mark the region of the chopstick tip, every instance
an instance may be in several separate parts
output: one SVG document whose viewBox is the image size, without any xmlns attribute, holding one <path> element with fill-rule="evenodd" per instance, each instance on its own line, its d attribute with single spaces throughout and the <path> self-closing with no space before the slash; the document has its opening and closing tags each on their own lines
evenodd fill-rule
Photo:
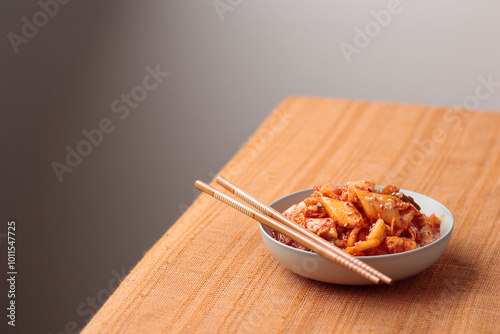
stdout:
<svg viewBox="0 0 500 334">
<path fill-rule="evenodd" d="M 223 177 L 219 175 L 219 176 L 216 177 L 216 181 L 220 184 L 226 182 L 226 181 Z"/>
<path fill-rule="evenodd" d="M 202 188 L 204 184 L 202 181 L 198 180 L 196 180 L 195 183 L 195 187 L 199 189 L 200 190 L 202 190 Z"/>
</svg>

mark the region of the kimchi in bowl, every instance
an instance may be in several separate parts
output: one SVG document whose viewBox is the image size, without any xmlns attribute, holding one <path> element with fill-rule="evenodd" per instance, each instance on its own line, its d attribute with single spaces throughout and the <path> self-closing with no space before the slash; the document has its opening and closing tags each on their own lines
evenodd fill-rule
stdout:
<svg viewBox="0 0 500 334">
<path fill-rule="evenodd" d="M 427 245 L 415 249 L 393 254 L 362 256 L 357 256 L 357 258 L 388 276 L 395 281 L 407 278 L 422 272 L 438 260 L 444 252 L 450 241 L 454 224 L 454 220 L 452 214 L 444 205 L 429 197 L 408 190 L 399 190 L 404 194 L 411 197 L 421 208 L 420 212 L 428 216 L 435 214 L 441 221 L 439 239 Z M 372 282 L 314 252 L 291 247 L 273 238 L 271 228 L 260 223 L 260 230 L 264 243 L 269 251 L 277 261 L 293 272 L 307 278 L 323 282 L 347 285 L 364 285 L 373 284 Z M 293 205 L 302 201 L 313 193 L 313 189 L 302 190 L 280 198 L 269 205 L 273 208 L 282 213 Z"/>
</svg>

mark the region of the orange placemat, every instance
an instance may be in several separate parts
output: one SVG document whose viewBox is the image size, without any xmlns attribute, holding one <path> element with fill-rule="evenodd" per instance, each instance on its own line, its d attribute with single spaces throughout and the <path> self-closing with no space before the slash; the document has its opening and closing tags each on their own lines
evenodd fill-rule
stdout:
<svg viewBox="0 0 500 334">
<path fill-rule="evenodd" d="M 219 173 L 262 201 L 268 202 L 292 192 L 325 182 L 340 183 L 369 177 L 379 184 L 395 183 L 402 188 L 425 194 L 441 202 L 451 210 L 455 218 L 455 228 L 449 248 L 440 260 L 423 273 L 389 286 L 342 286 L 315 282 L 292 273 L 275 261 L 262 243 L 256 222 L 206 195 L 201 195 L 195 202 L 143 258 L 84 329 L 82 333 L 202 333 L 225 332 L 256 333 L 275 332 L 402 333 L 495 333 L 498 327 L 500 287 L 498 259 L 500 184 L 500 114 L 491 112 L 474 112 L 416 105 L 302 97 L 289 97 L 279 105 L 244 146 Z"/>
</svg>

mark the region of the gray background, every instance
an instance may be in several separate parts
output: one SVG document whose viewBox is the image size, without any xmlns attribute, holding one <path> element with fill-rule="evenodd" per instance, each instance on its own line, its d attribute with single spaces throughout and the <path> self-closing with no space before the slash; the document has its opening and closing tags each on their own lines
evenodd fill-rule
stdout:
<svg viewBox="0 0 500 334">
<path fill-rule="evenodd" d="M 446 106 L 460 104 L 475 93 L 481 75 L 500 82 L 499 1 L 401 1 L 401 10 L 348 63 L 339 46 L 342 42 L 353 45 L 357 27 L 361 29 L 375 19 L 369 11 L 386 9 L 390 1 L 221 1 L 232 8 L 219 16 L 212 1 L 73 1 L 63 5 L 16 54 L 7 36 L 10 31 L 20 35 L 24 16 L 33 22 L 33 15 L 42 9 L 36 1 L 26 2 L 3 0 L 0 5 L 1 61 L 1 201 L 2 225 L 0 232 L 2 254 L 6 252 L 5 232 L 7 219 L 17 220 L 18 302 L 18 325 L 13 332 L 72 332 L 72 327 L 81 328 L 115 287 L 116 277 L 129 270 L 178 218 L 196 195 L 193 184 L 196 179 L 208 181 L 231 157 L 275 106 L 288 95 L 306 95 L 409 102 Z M 103 118 L 111 119 L 115 128 L 72 172 L 63 175 L 63 182 L 59 182 L 51 166 L 54 161 L 64 163 L 67 145 L 74 148 L 83 139 L 82 130 L 95 129 Z M 143 82 L 147 65 L 171 74 L 122 121 L 111 109 L 110 103 Z M 479 109 L 500 110 L 500 90 L 479 102 Z"/>
</svg>

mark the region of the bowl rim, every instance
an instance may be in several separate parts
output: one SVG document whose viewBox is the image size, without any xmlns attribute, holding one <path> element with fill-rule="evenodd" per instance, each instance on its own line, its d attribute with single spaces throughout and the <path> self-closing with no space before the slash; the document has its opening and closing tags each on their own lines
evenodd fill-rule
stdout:
<svg viewBox="0 0 500 334">
<path fill-rule="evenodd" d="M 355 257 L 361 260 L 374 259 L 372 260 L 380 259 L 395 258 L 403 256 L 406 256 L 420 252 L 435 246 L 445 241 L 451 234 L 454 228 L 454 217 L 449 209 L 441 203 L 434 199 L 425 195 L 412 191 L 404 189 L 400 189 L 400 191 L 408 195 L 416 194 L 429 200 L 441 207 L 450 218 L 450 229 L 437 240 L 429 244 L 416 249 L 398 253 L 381 255 L 359 256 Z M 261 233 L 264 233 L 272 242 L 285 247 L 291 250 L 300 252 L 305 255 L 305 254 L 322 257 L 314 251 L 307 251 L 292 247 L 280 242 L 272 237 L 264 228 L 264 224 L 259 222 Z M 288 197 L 296 196 L 300 193 L 308 191 L 314 192 L 314 188 L 307 188 L 309 189 L 300 190 L 281 197 L 270 203 L 269 206 L 272 207 L 275 203 Z M 377 189 L 381 189 L 384 187 L 376 186 Z"/>
</svg>

